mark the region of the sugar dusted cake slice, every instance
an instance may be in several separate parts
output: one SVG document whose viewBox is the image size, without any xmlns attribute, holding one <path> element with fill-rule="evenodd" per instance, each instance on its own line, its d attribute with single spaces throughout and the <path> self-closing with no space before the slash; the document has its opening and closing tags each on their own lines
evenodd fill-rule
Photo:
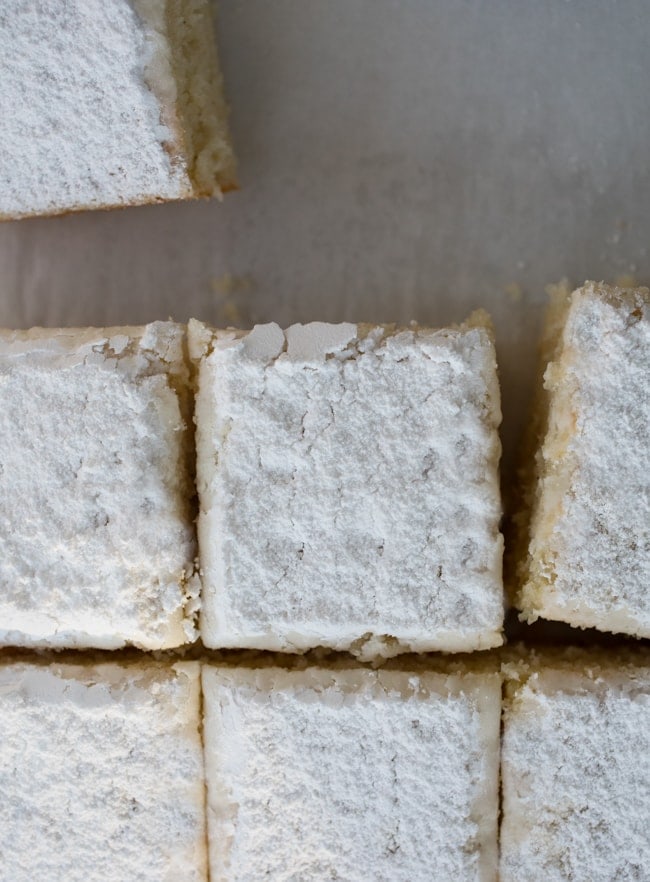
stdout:
<svg viewBox="0 0 650 882">
<path fill-rule="evenodd" d="M 234 159 L 228 131 L 226 107 L 214 42 L 210 0 L 3 0 L 0 21 L 0 119 L 0 219 L 222 194 L 236 184 Z"/>
<path fill-rule="evenodd" d="M 115 648 L 130 643 L 149 650 L 177 646 L 193 639 L 199 584 L 194 572 L 195 540 L 193 524 L 191 466 L 192 448 L 187 428 L 191 412 L 188 366 L 184 358 L 184 328 L 168 322 L 136 328 L 0 331 L 0 645 Z"/>
<path fill-rule="evenodd" d="M 202 637 L 207 646 L 299 651 L 319 645 L 374 656 L 409 650 L 475 650 L 500 644 L 503 615 L 499 487 L 498 479 L 500 403 L 494 347 L 486 315 L 479 312 L 466 325 L 440 330 L 344 324 L 294 325 L 284 332 L 275 324 L 258 326 L 250 332 L 211 330 L 196 322 L 190 323 L 190 351 L 198 363 L 197 424 L 197 477 L 200 500 L 199 541 L 203 578 Z"/>
<path fill-rule="evenodd" d="M 542 616 L 575 625 L 650 637 L 650 295 L 647 288 L 625 289 L 590 283 L 570 294 L 560 289 L 553 299 L 544 345 L 547 363 L 538 420 L 538 450 L 528 488 L 530 523 L 519 561 L 520 588 L 517 604 L 528 621 Z"/>
<path fill-rule="evenodd" d="M 648 879 L 650 856 L 650 654 L 630 656 L 578 652 L 538 657 L 508 667 L 502 750 L 502 806 L 500 882 L 566 882 L 604 882 Z"/>
<path fill-rule="evenodd" d="M 210 876 L 214 882 L 246 882 L 253 879 L 299 879 L 303 882 L 331 879 L 413 882 L 435 879 L 463 882 L 496 882 L 499 745 L 501 678 L 489 665 L 471 671 L 459 666 L 419 673 L 394 670 L 245 668 L 203 667 Z"/>
<path fill-rule="evenodd" d="M 127 665 L 109 664 L 87 665 L 14 663 L 0 666 L 0 878 L 14 882 L 57 880 L 68 882 L 104 882 L 109 879 L 122 880 L 207 882 L 203 755 L 200 734 L 200 672 L 198 663 L 179 663 L 165 667 L 145 662 Z"/>
</svg>

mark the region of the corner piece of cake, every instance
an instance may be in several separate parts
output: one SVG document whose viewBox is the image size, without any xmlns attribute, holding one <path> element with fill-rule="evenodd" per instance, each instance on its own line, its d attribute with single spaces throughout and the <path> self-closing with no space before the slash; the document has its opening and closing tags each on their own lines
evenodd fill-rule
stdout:
<svg viewBox="0 0 650 882">
<path fill-rule="evenodd" d="M 650 638 L 650 295 L 647 288 L 624 289 L 589 283 L 572 293 L 555 291 L 544 342 L 545 370 L 537 421 L 537 452 L 527 486 L 528 526 L 519 550 L 518 572 L 519 592 L 515 603 L 529 622 L 541 617 L 580 626 Z"/>
<path fill-rule="evenodd" d="M 477 312 L 466 325 L 439 330 L 346 324 L 297 324 L 284 331 L 274 324 L 256 326 L 251 332 L 212 330 L 194 321 L 189 326 L 190 353 L 198 364 L 197 424 L 197 480 L 200 502 L 198 529 L 203 588 L 201 632 L 205 645 L 297 652 L 320 646 L 351 651 L 367 658 L 409 651 L 467 651 L 501 645 L 503 617 L 501 506 L 498 481 L 500 400 L 494 347 L 487 315 Z"/>
<path fill-rule="evenodd" d="M 502 749 L 502 817 L 500 841 L 500 882 L 604 882 L 647 879 L 650 862 L 650 653 L 567 651 L 536 655 L 504 666 L 506 677 Z"/>
<path fill-rule="evenodd" d="M 347 668 L 288 670 L 271 667 L 252 669 L 203 666 L 210 878 L 215 882 L 246 882 L 253 879 L 299 879 L 303 882 L 325 880 L 412 882 L 435 879 L 463 882 L 496 882 L 501 675 L 488 663 L 471 669 L 460 664 L 429 671 Z"/>
<path fill-rule="evenodd" d="M 156 322 L 148 326 L 101 329 L 38 329 L 0 333 L 0 646 L 116 648 L 128 644 L 151 650 L 177 646 L 194 639 L 199 589 L 195 568 L 196 544 L 191 501 L 193 496 L 190 389 L 184 326 Z"/>
<path fill-rule="evenodd" d="M 204 766 L 200 728 L 200 666 L 196 661 L 165 666 L 144 661 L 137 664 L 0 663 L 0 850 L 2 879 L 20 882 L 39 880 L 64 880 L 68 882 L 104 882 L 109 879 L 148 882 L 207 882 Z"/>
<path fill-rule="evenodd" d="M 74 0 L 3 0 L 0 16 L 0 114 L 2 125 L 0 157 L 0 217 L 4 219 L 217 195 L 236 186 L 235 166 L 214 39 L 211 4 L 205 0 Z"/>
</svg>

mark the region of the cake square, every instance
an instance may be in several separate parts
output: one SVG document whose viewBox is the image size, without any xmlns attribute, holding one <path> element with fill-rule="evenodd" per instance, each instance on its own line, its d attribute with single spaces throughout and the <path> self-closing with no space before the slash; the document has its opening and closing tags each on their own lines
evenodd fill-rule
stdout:
<svg viewBox="0 0 650 882">
<path fill-rule="evenodd" d="M 528 622 L 540 616 L 578 626 L 650 637 L 650 482 L 650 295 L 647 288 L 625 289 L 590 283 L 570 294 L 561 288 L 554 295 L 544 345 L 546 368 L 537 417 L 537 453 L 528 488 L 529 523 L 519 562 L 520 588 L 516 603 Z"/>
<path fill-rule="evenodd" d="M 506 690 L 502 752 L 502 806 L 500 882 L 542 881 L 547 882 L 604 882 L 647 879 L 650 866 L 650 658 L 647 652 L 637 658 L 575 651 L 564 658 L 542 656 L 510 667 Z"/>
<path fill-rule="evenodd" d="M 0 878 L 13 882 L 60 880 L 67 882 L 104 882 L 109 879 L 160 882 L 207 882 L 203 755 L 200 733 L 200 665 L 189 662 L 165 666 L 148 663 L 124 665 L 112 664 L 83 665 L 14 663 L 0 665 Z"/>
<path fill-rule="evenodd" d="M 204 0 L 3 0 L 0 15 L 0 114 L 2 129 L 0 156 L 0 219 L 218 195 L 235 186 L 235 168 L 215 47 L 210 2 Z"/>
<path fill-rule="evenodd" d="M 37 329 L 24 332 L 0 331 L 0 582 L 0 645 L 47 647 L 93 647 L 111 649 L 130 643 L 149 650 L 177 646 L 194 639 L 200 585 L 194 572 L 196 544 L 191 503 L 194 491 L 191 475 L 192 442 L 186 425 L 191 422 L 189 368 L 184 356 L 185 328 L 171 323 L 156 323 L 143 327 L 75 330 Z"/>
<path fill-rule="evenodd" d="M 349 882 L 411 882 L 434 879 L 468 882 L 496 882 L 499 748 L 501 676 L 492 669 L 468 671 L 461 668 L 416 673 L 388 670 L 310 668 L 288 671 L 277 668 L 248 669 L 203 666 L 210 877 L 215 882 L 247 882 L 254 879 L 345 880 Z"/>
<path fill-rule="evenodd" d="M 503 616 L 501 511 L 498 477 L 500 405 L 495 353 L 487 316 L 479 312 L 466 325 L 442 330 L 320 323 L 291 326 L 285 333 L 275 324 L 258 326 L 250 332 L 211 330 L 193 321 L 189 326 L 190 353 L 198 361 L 197 424 L 197 480 L 200 502 L 198 528 L 203 590 L 201 632 L 206 646 L 298 651 L 317 646 L 352 651 L 368 658 L 405 651 L 471 650 L 500 645 Z"/>
</svg>

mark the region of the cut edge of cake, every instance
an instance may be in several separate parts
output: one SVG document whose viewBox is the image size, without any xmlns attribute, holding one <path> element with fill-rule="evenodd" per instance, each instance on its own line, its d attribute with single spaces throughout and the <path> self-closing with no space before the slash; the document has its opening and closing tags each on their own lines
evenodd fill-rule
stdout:
<svg viewBox="0 0 650 882">
<path fill-rule="evenodd" d="M 648 647 L 631 644 L 618 645 L 613 647 L 557 646 L 532 647 L 523 643 L 512 644 L 499 654 L 499 662 L 504 684 L 504 703 L 512 700 L 524 686 L 534 691 L 579 691 L 583 689 L 594 692 L 607 687 L 610 681 L 624 688 L 628 685 L 633 691 L 635 678 L 641 678 L 650 682 L 650 651 Z"/>
<path fill-rule="evenodd" d="M 548 365 L 557 358 L 561 350 L 561 336 L 570 306 L 572 290 L 566 279 L 547 287 L 548 301 L 544 318 L 542 334 L 538 345 L 535 389 L 519 457 L 514 492 L 511 536 L 507 537 L 505 560 L 506 586 L 509 601 L 519 609 L 524 586 L 529 577 L 530 563 L 529 549 L 532 515 L 539 492 L 541 445 L 547 433 L 550 401 L 544 382 L 544 375 Z M 531 615 L 529 623 L 537 618 Z"/>
<path fill-rule="evenodd" d="M 218 58 L 211 6 L 206 0 L 166 0 L 162 9 L 159 0 L 136 0 L 135 7 L 142 20 L 156 32 L 164 34 L 168 49 L 153 54 L 145 72 L 147 85 L 160 101 L 164 121 L 175 135 L 178 143 L 169 145 L 171 159 L 182 162 L 190 182 L 188 197 L 221 197 L 224 193 L 237 188 L 237 171 L 228 123 L 229 109 L 224 96 L 224 86 Z"/>
</svg>

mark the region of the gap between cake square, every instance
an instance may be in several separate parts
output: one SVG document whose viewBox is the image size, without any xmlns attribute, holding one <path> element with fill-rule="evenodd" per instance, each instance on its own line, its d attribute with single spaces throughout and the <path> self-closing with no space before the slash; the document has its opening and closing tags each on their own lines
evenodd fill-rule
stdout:
<svg viewBox="0 0 650 882">
<path fill-rule="evenodd" d="M 0 17 L 0 116 L 3 125 L 0 158 L 0 217 L 4 219 L 217 195 L 236 186 L 235 161 L 228 128 L 228 115 L 214 41 L 212 7 L 206 0 L 4 0 Z"/>
<path fill-rule="evenodd" d="M 258 326 L 251 331 L 213 330 L 193 320 L 188 329 L 190 354 L 197 366 L 196 423 L 199 551 L 202 576 L 201 636 L 206 646 L 300 652 L 318 646 L 351 651 L 367 659 L 407 651 L 468 651 L 501 645 L 503 616 L 501 505 L 498 481 L 500 402 L 495 353 L 488 316 L 481 311 L 461 326 L 439 330 L 347 324 L 297 324 L 284 331 L 274 324 Z"/>
<path fill-rule="evenodd" d="M 366 669 L 341 666 L 287 670 L 270 666 L 253 668 L 204 665 L 203 671 L 210 875 L 213 882 L 247 882 L 252 879 L 299 879 L 303 882 L 338 878 L 353 882 L 409 882 L 436 879 L 464 882 L 496 882 L 501 677 L 492 662 L 481 665 L 441 664 L 434 670 Z"/>
<path fill-rule="evenodd" d="M 16 662 L 0 663 L 0 878 L 14 882 L 55 879 L 67 882 L 101 882 L 110 879 L 149 882 L 207 882 L 205 788 L 200 709 L 200 665 L 194 661 L 162 665 L 144 659 L 138 663 L 102 663 Z"/>
<path fill-rule="evenodd" d="M 184 326 L 157 322 L 146 326 L 99 329 L 35 329 L 0 333 L 0 646 L 113 649 L 129 644 L 148 650 L 179 646 L 195 639 L 200 586 L 195 570 L 196 543 L 193 504 L 193 446 L 191 428 L 192 405 Z"/>
</svg>

